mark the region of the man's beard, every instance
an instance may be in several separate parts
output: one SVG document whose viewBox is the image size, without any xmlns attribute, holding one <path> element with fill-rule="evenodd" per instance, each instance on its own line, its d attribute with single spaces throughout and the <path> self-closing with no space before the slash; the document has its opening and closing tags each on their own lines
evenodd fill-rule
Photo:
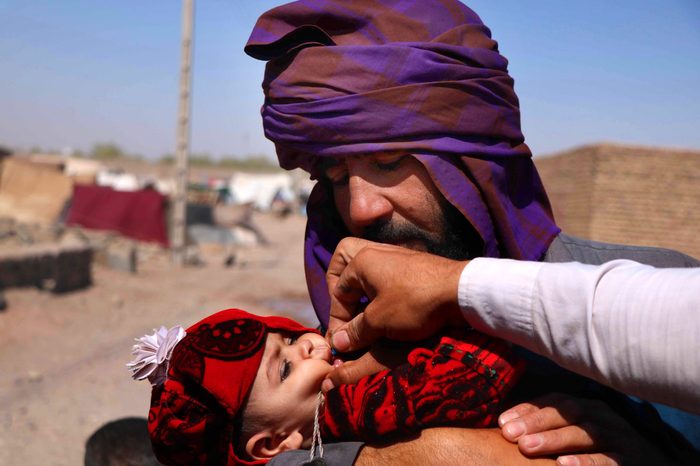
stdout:
<svg viewBox="0 0 700 466">
<path fill-rule="evenodd" d="M 382 243 L 395 244 L 407 244 L 409 248 L 414 244 L 422 244 L 427 252 L 454 260 L 468 260 L 483 254 L 483 241 L 472 225 L 468 221 L 454 206 L 445 201 L 441 205 L 441 215 L 430 220 L 441 225 L 439 234 L 431 234 L 410 223 L 398 223 L 387 220 L 380 220 L 365 228 L 362 235 L 364 239 Z"/>
</svg>

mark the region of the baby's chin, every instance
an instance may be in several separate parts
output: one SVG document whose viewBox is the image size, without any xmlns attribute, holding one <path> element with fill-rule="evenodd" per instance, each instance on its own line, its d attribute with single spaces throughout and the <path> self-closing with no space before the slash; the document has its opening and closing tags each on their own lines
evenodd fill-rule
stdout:
<svg viewBox="0 0 700 466">
<path fill-rule="evenodd" d="M 301 446 L 302 449 L 310 449 L 312 445 L 312 438 L 310 434 L 309 436 L 305 436 L 305 438 Z"/>
<path fill-rule="evenodd" d="M 324 378 L 331 372 L 332 372 L 335 367 L 329 362 L 324 361 L 324 370 L 325 368 Z"/>
</svg>

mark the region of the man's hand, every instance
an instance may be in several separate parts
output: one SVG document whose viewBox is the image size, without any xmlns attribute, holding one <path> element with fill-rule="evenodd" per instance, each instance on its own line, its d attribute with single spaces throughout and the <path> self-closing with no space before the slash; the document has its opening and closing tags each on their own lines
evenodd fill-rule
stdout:
<svg viewBox="0 0 700 466">
<path fill-rule="evenodd" d="M 322 383 L 322 387 L 323 392 L 327 392 L 335 386 L 342 384 L 353 383 L 367 375 L 376 373 L 386 369 L 390 369 L 406 362 L 408 357 L 408 353 L 414 348 L 414 345 L 400 342 L 380 341 L 375 343 L 369 351 L 363 354 L 357 359 L 344 362 L 333 370 Z"/>
<path fill-rule="evenodd" d="M 330 341 L 335 349 L 342 352 L 353 351 L 366 347 L 382 337 L 400 341 L 419 340 L 431 336 L 447 324 L 465 325 L 457 300 L 457 291 L 460 274 L 466 263 L 448 259 L 391 245 L 381 244 L 355 238 L 345 238 L 339 243 L 329 265 L 327 279 L 331 301 L 329 329 Z M 364 295 L 370 301 L 363 311 L 360 301 Z"/>
<path fill-rule="evenodd" d="M 499 418 L 502 434 L 506 439 L 517 444 L 521 452 L 528 456 L 541 456 L 550 455 L 557 456 L 557 464 L 563 466 L 609 466 L 636 465 L 663 465 L 668 463 L 661 453 L 640 436 L 627 422 L 602 401 L 581 399 L 559 394 L 551 394 L 532 401 L 518 405 L 504 412 Z"/>
</svg>

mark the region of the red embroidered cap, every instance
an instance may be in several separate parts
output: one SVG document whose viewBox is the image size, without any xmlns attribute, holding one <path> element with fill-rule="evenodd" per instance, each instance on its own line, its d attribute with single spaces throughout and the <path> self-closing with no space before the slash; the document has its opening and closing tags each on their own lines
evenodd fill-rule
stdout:
<svg viewBox="0 0 700 466">
<path fill-rule="evenodd" d="M 265 464 L 264 460 L 250 461 L 239 458 L 234 450 L 237 415 L 244 404 L 255 378 L 264 352 L 267 334 L 271 331 L 282 331 L 295 335 L 318 331 L 301 325 L 290 319 L 274 316 L 259 316 L 237 309 L 228 309 L 209 316 L 187 329 L 187 334 L 173 350 L 165 382 L 153 387 L 148 423 L 153 449 L 159 461 L 166 465 L 223 465 L 228 466 Z"/>
</svg>

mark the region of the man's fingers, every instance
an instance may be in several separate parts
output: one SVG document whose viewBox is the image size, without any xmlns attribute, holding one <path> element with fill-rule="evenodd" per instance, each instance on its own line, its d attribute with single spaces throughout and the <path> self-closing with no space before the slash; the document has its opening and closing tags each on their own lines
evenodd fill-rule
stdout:
<svg viewBox="0 0 700 466">
<path fill-rule="evenodd" d="M 508 422 L 514 419 L 516 419 L 540 409 L 539 407 L 531 403 L 522 403 L 509 409 L 501 414 L 498 419 L 498 423 L 501 428 Z"/>
<path fill-rule="evenodd" d="M 524 435 L 537 433 L 579 423 L 586 412 L 590 415 L 594 404 L 598 407 L 599 402 L 570 397 L 555 393 L 535 399 L 529 402 L 517 405 L 501 414 L 499 421 L 503 436 L 509 441 L 514 442 Z"/>
<path fill-rule="evenodd" d="M 347 319 L 341 318 L 337 318 L 332 315 L 329 317 L 329 321 L 328 328 L 326 334 L 326 338 L 330 344 L 331 340 L 330 338 L 335 331 L 339 328 L 347 324 L 353 318 L 351 314 Z"/>
<path fill-rule="evenodd" d="M 346 237 L 340 241 L 331 258 L 327 271 L 327 278 L 334 276 L 340 276 L 345 268 L 361 250 L 368 246 L 377 247 L 381 247 L 381 243 L 375 243 L 371 241 L 353 237 Z"/>
<path fill-rule="evenodd" d="M 361 299 L 365 294 L 362 288 L 354 276 L 350 277 L 344 272 L 341 277 L 337 277 L 337 280 L 333 282 L 329 280 L 330 309 L 329 330 L 333 332 L 339 327 L 349 322 L 357 313 L 360 309 L 361 305 Z M 345 270 L 352 274 L 353 270 L 349 267 Z"/>
<path fill-rule="evenodd" d="M 521 452 L 528 456 L 535 456 L 552 454 L 569 453 L 588 451 L 594 447 L 600 448 L 605 446 L 602 437 L 595 426 L 589 423 L 583 423 L 579 425 L 573 425 L 534 434 L 526 435 L 519 438 L 518 445 Z"/>
<path fill-rule="evenodd" d="M 384 336 L 382 329 L 368 325 L 367 313 L 372 311 L 367 310 L 355 317 L 348 323 L 334 330 L 331 335 L 330 342 L 333 348 L 340 352 L 349 352 L 364 348 L 368 346 L 380 338 Z"/>
<path fill-rule="evenodd" d="M 503 413 L 499 419 L 503 436 L 509 441 L 518 443 L 519 451 L 528 456 L 558 456 L 558 465 L 575 465 L 618 466 L 623 462 L 619 459 L 625 457 L 625 464 L 665 464 L 662 455 L 634 431 L 626 421 L 606 404 L 599 400 L 581 399 L 559 394 L 553 394 L 514 407 Z"/>
<path fill-rule="evenodd" d="M 330 310 L 329 331 L 334 332 L 340 326 L 350 321 L 357 313 L 360 308 L 362 296 L 370 295 L 358 274 L 356 264 L 353 259 L 362 249 L 361 245 L 373 243 L 355 238 L 346 238 L 348 243 L 343 240 L 334 254 L 326 276 L 330 300 Z"/>
<path fill-rule="evenodd" d="M 558 457 L 556 461 L 557 466 L 620 466 L 622 463 L 618 455 L 602 453 L 600 454 L 570 455 Z"/>
<path fill-rule="evenodd" d="M 378 362 L 371 354 L 367 353 L 358 359 L 353 361 L 349 361 L 334 369 L 327 377 L 322 386 L 323 390 L 326 391 L 335 386 L 346 384 L 355 383 L 363 377 L 378 372 L 387 368 L 386 366 Z"/>
<path fill-rule="evenodd" d="M 529 412 L 526 412 L 519 417 L 507 422 L 501 427 L 504 437 L 508 440 L 514 442 L 524 435 L 547 431 L 560 428 L 577 423 L 579 419 L 579 412 L 574 412 L 576 408 L 570 408 L 566 410 L 559 407 L 543 407 L 545 408 L 535 409 Z"/>
<path fill-rule="evenodd" d="M 347 304 L 357 303 L 361 297 L 368 295 L 367 285 L 363 281 L 362 276 L 358 273 L 357 262 L 354 261 L 348 264 L 337 278 L 333 282 L 333 288 L 330 288 L 331 282 L 329 282 L 329 290 L 332 296 L 342 303 Z"/>
</svg>

